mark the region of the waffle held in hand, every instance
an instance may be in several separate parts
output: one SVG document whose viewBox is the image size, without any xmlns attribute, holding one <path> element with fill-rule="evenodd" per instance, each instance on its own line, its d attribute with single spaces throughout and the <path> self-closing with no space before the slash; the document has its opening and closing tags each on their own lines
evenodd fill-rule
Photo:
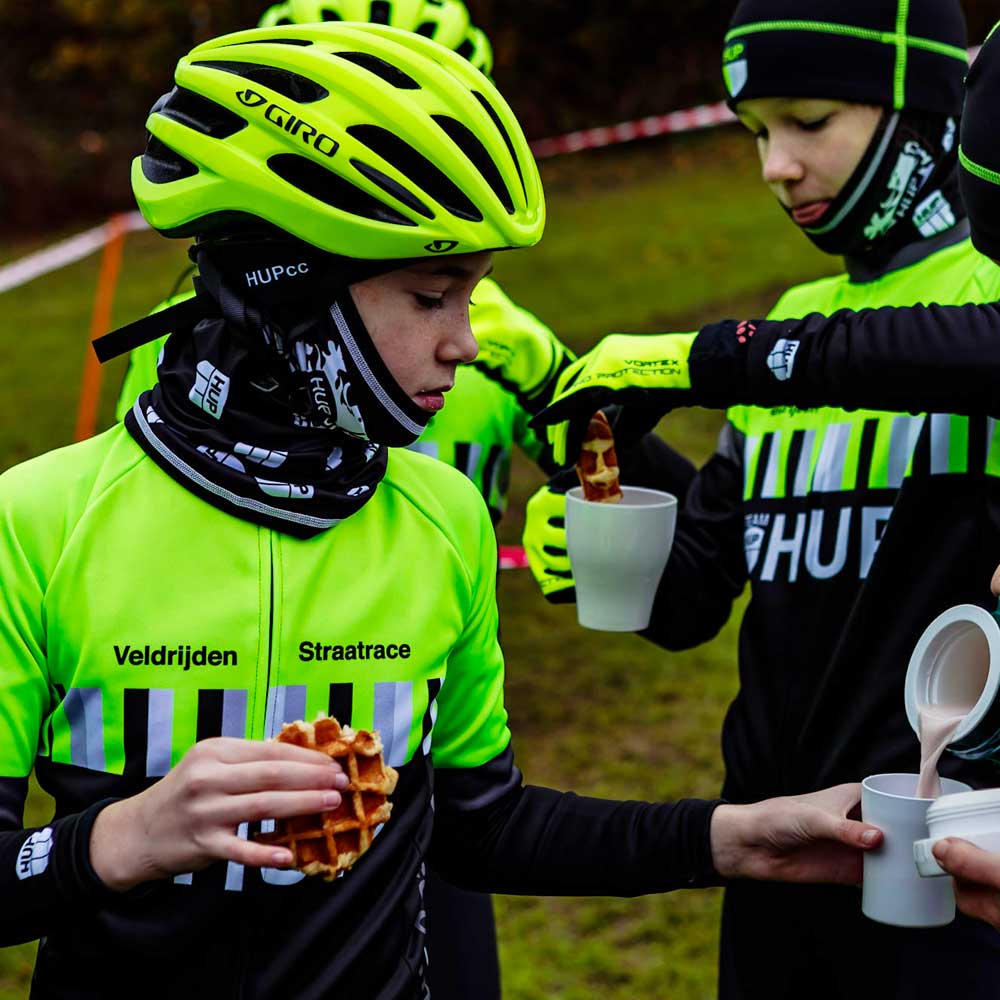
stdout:
<svg viewBox="0 0 1000 1000">
<path fill-rule="evenodd" d="M 350 868 L 370 846 L 378 827 L 389 819 L 393 804 L 387 799 L 396 788 L 399 772 L 384 763 L 382 744 L 378 733 L 341 727 L 335 718 L 324 717 L 311 724 L 300 721 L 285 724 L 275 740 L 323 752 L 338 762 L 351 782 L 342 793 L 342 802 L 337 808 L 321 813 L 276 820 L 274 832 L 258 834 L 255 838 L 258 842 L 289 848 L 293 856 L 292 867 L 308 875 L 322 875 L 328 882 Z"/>
<path fill-rule="evenodd" d="M 576 468 L 583 490 L 584 500 L 603 503 L 619 503 L 623 498 L 619 480 L 619 468 L 613 433 L 607 418 L 603 411 L 598 410 L 590 420 L 582 445 Z"/>
</svg>

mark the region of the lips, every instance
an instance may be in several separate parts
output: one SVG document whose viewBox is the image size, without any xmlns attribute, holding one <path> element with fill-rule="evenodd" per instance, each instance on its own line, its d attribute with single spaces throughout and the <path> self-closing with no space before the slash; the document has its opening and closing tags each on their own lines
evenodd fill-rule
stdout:
<svg viewBox="0 0 1000 1000">
<path fill-rule="evenodd" d="M 445 405 L 444 393 L 449 392 L 453 385 L 448 385 L 433 389 L 425 390 L 418 393 L 413 397 L 418 406 L 430 412 L 439 412 Z"/>
<path fill-rule="evenodd" d="M 820 221 L 826 213 L 832 203 L 828 200 L 818 201 L 810 202 L 793 208 L 791 214 L 795 222 L 801 226 L 807 226 L 814 225 Z"/>
</svg>

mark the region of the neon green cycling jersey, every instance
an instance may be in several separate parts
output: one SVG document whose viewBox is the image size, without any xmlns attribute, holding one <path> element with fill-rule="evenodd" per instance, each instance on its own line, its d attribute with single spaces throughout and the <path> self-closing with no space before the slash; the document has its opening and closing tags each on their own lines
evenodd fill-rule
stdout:
<svg viewBox="0 0 1000 1000">
<path fill-rule="evenodd" d="M 265 739 L 285 722 L 334 710 L 357 726 L 380 728 L 390 763 L 400 766 L 433 748 L 436 767 L 475 767 L 498 755 L 510 741 L 502 701 L 502 658 L 496 638 L 495 540 L 484 510 L 467 481 L 443 465 L 404 451 L 394 451 L 377 495 L 360 513 L 310 540 L 299 540 L 227 515 L 206 504 L 162 474 L 120 425 L 92 440 L 25 463 L 0 477 L 0 570 L 5 598 L 0 604 L 0 705 L 5 738 L 0 745 L 0 776 L 27 776 L 39 754 L 56 797 L 65 767 L 84 767 L 108 776 L 110 795 L 115 778 L 138 768 L 147 778 L 163 775 L 204 734 Z M 435 568 L 435 587 L 427 586 L 427 565 Z M 380 565 L 386 553 L 392 553 L 392 572 Z"/>
<path fill-rule="evenodd" d="M 513 365 L 517 365 L 517 386 L 489 376 L 474 366 L 459 366 L 445 409 L 436 415 L 413 448 L 459 469 L 474 482 L 487 503 L 494 523 L 498 522 L 507 506 L 512 448 L 517 444 L 533 462 L 539 460 L 543 452 L 542 442 L 527 425 L 531 415 L 525 410 L 521 391 L 526 395 L 541 387 L 556 368 L 565 351 L 552 332 L 531 313 L 514 304 L 493 280 L 485 279 L 475 288 L 470 314 L 473 330 L 483 346 L 483 357 L 489 362 L 500 361 L 501 345 L 510 345 Z M 133 351 L 117 405 L 116 417 L 122 420 L 137 396 L 155 382 L 157 361 L 165 337 Z M 158 309 L 181 299 L 185 294 L 162 304 Z"/>
</svg>

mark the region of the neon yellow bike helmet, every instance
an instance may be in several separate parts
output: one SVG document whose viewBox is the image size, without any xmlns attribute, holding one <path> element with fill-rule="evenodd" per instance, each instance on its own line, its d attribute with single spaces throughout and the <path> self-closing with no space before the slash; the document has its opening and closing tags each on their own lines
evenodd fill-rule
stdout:
<svg viewBox="0 0 1000 1000">
<path fill-rule="evenodd" d="M 259 21 L 259 27 L 294 24 L 304 24 L 334 21 L 353 21 L 383 24 L 407 30 L 414 30 L 423 21 L 421 17 L 426 0 L 287 0 L 268 8 Z"/>
<path fill-rule="evenodd" d="M 460 56 L 421 35 L 379 25 L 344 22 L 254 29 L 214 39 L 195 48 L 176 66 L 176 89 L 156 104 L 147 121 L 149 137 L 145 153 L 132 163 L 132 184 L 140 209 L 152 227 L 170 237 L 198 237 L 277 229 L 332 253 L 363 259 L 391 259 L 529 246 L 540 240 L 544 226 L 544 199 L 536 165 L 515 116 L 491 82 Z"/>
<path fill-rule="evenodd" d="M 468 10 L 460 0 L 286 0 L 265 10 L 259 23 L 259 27 L 338 21 L 353 21 L 383 24 L 420 33 L 455 50 L 482 72 L 490 74 L 493 61 L 492 50 L 486 35 L 478 28 L 471 26 Z"/>
</svg>

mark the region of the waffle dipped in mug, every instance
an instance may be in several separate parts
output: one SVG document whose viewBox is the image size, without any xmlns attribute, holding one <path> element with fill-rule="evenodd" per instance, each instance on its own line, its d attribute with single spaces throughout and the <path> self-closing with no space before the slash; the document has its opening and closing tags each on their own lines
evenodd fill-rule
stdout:
<svg viewBox="0 0 1000 1000">
<path fill-rule="evenodd" d="M 393 804 L 388 799 L 396 787 L 399 772 L 384 763 L 382 745 L 378 731 L 371 732 L 343 727 L 333 717 L 320 717 L 313 723 L 298 721 L 284 725 L 276 740 L 324 752 L 340 764 L 351 783 L 343 792 L 341 805 L 327 812 L 276 820 L 274 832 L 256 834 L 254 839 L 259 842 L 288 848 L 294 857 L 292 867 L 308 875 L 321 875 L 329 882 L 351 867 L 370 846 L 378 827 L 389 820 Z"/>
<path fill-rule="evenodd" d="M 584 437 L 576 467 L 585 500 L 602 503 L 619 503 L 623 498 L 619 480 L 619 469 L 612 430 L 604 411 L 598 410 L 591 419 Z"/>
</svg>

